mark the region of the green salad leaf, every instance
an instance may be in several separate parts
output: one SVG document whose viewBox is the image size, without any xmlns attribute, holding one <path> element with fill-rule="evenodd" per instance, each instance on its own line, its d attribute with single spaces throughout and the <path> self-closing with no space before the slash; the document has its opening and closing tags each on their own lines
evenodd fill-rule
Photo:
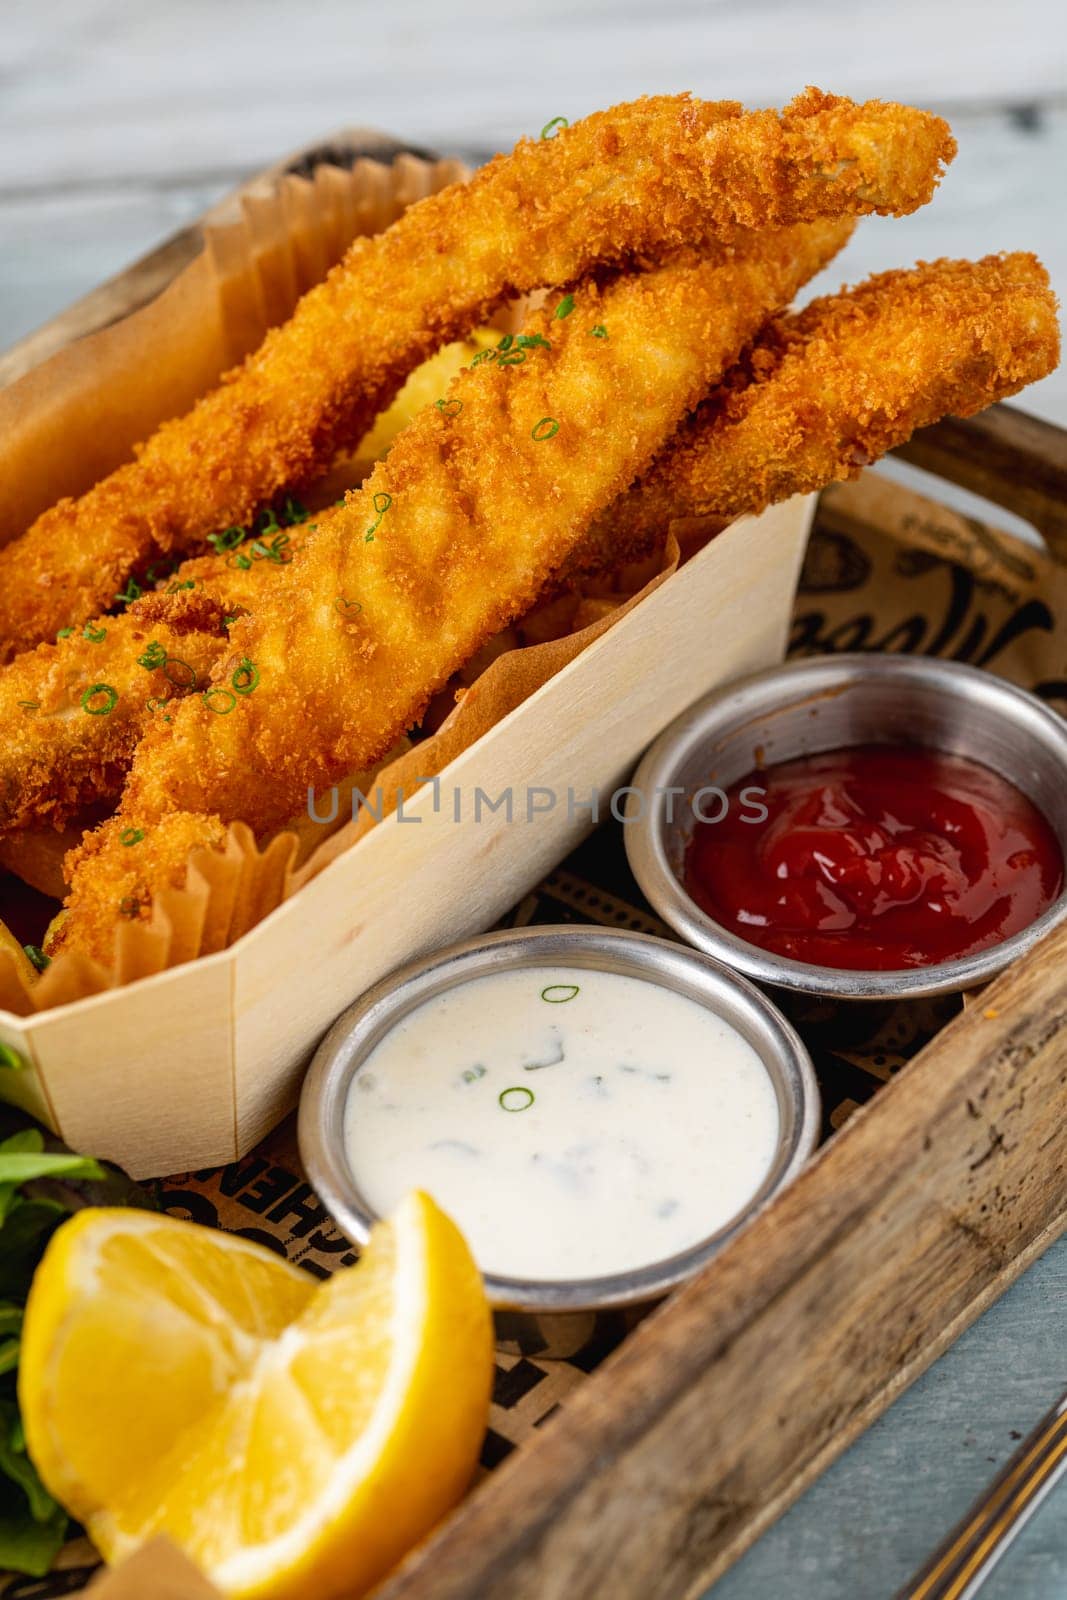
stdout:
<svg viewBox="0 0 1067 1600">
<path fill-rule="evenodd" d="M 17 1399 L 16 1385 L 23 1312 L 33 1275 L 52 1234 L 71 1213 L 86 1204 L 153 1206 L 151 1198 L 114 1168 L 65 1150 L 45 1134 L 21 1112 L 0 1106 L 0 1568 L 39 1578 L 48 1572 L 68 1534 L 68 1516 L 42 1484 L 27 1453 Z"/>
</svg>

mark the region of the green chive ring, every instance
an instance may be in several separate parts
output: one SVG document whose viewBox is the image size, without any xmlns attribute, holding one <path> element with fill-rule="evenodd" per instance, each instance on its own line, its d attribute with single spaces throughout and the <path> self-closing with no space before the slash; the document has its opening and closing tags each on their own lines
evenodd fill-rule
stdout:
<svg viewBox="0 0 1067 1600">
<path fill-rule="evenodd" d="M 229 715 L 237 704 L 236 696 L 228 690 L 218 687 L 204 691 L 202 698 L 206 706 L 217 715 Z M 215 697 L 220 697 L 223 701 L 228 703 L 216 705 L 213 701 Z"/>
<path fill-rule="evenodd" d="M 198 675 L 192 665 L 179 658 L 167 657 L 163 668 L 165 678 L 177 688 L 192 690 L 196 688 Z M 176 676 L 173 669 L 179 669 Z M 183 677 L 183 671 L 187 676 Z"/>
<path fill-rule="evenodd" d="M 436 407 L 445 417 L 456 417 L 462 412 L 463 406 L 463 402 L 457 399 L 440 399 L 436 401 Z"/>
<path fill-rule="evenodd" d="M 104 683 L 98 683 L 86 689 L 81 698 L 81 706 L 86 713 L 93 716 L 107 716 L 112 712 L 119 699 L 119 693 L 111 686 Z M 88 703 L 98 695 L 105 695 L 105 701 L 101 706 L 93 707 Z"/>
<path fill-rule="evenodd" d="M 260 681 L 260 675 L 258 669 L 248 658 L 244 658 L 241 664 L 231 677 L 231 686 L 234 692 L 239 695 L 249 695 L 255 690 Z"/>
<path fill-rule="evenodd" d="M 542 141 L 551 137 L 557 128 L 565 128 L 569 127 L 569 123 L 568 119 L 562 116 L 557 116 L 549 121 L 542 129 L 540 137 Z"/>
<path fill-rule="evenodd" d="M 531 431 L 531 438 L 536 442 L 542 442 L 552 438 L 559 432 L 559 423 L 556 419 L 546 416 L 541 419 Z"/>
<path fill-rule="evenodd" d="M 526 1110 L 534 1103 L 535 1097 L 533 1091 L 524 1086 L 512 1086 L 501 1091 L 498 1097 L 498 1102 L 503 1110 L 510 1113 L 516 1113 Z"/>
<path fill-rule="evenodd" d="M 131 847 L 136 844 L 142 842 L 145 836 L 143 830 L 136 828 L 127 828 L 120 836 L 120 842 L 125 847 Z"/>
<path fill-rule="evenodd" d="M 544 1001 L 551 1004 L 560 1004 L 568 1002 L 576 997 L 580 991 L 580 986 L 572 984 L 552 984 L 541 991 L 540 998 Z"/>
</svg>

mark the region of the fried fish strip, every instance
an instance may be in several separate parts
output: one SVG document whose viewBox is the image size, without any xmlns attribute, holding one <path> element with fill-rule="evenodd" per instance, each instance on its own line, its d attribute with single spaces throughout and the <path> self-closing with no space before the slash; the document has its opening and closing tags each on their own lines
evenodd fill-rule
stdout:
<svg viewBox="0 0 1067 1600">
<path fill-rule="evenodd" d="M 686 422 L 640 482 L 615 502 L 576 553 L 571 570 L 590 570 L 643 553 L 659 540 L 671 519 L 702 515 L 729 519 L 857 475 L 866 466 L 944 415 L 969 416 L 1046 376 L 1058 365 L 1060 344 L 1056 302 L 1046 271 L 1035 256 L 1023 252 L 988 256 L 978 261 L 945 260 L 873 276 L 856 288 L 813 301 L 805 310 L 774 319 L 723 383 Z"/>
<path fill-rule="evenodd" d="M 227 645 L 221 605 L 204 594 L 150 595 L 130 606 L 122 616 L 104 618 L 56 642 L 24 654 L 0 673 L 0 721 L 5 733 L 0 754 L 0 833 L 6 835 L 44 821 L 59 829 L 90 803 L 118 792 L 138 741 L 153 714 L 168 716 L 172 698 L 207 680 L 212 666 Z"/>
<path fill-rule="evenodd" d="M 704 257 L 685 256 L 644 275 L 623 275 L 602 286 L 590 280 L 534 317 L 512 351 L 458 375 L 444 409 L 428 408 L 401 436 L 365 485 L 310 533 L 300 562 L 281 574 L 269 601 L 231 626 L 231 652 L 213 673 L 211 691 L 182 701 L 168 730 L 149 729 L 136 754 L 119 813 L 74 853 L 70 912 L 52 948 L 78 948 L 107 960 L 113 951 L 117 909 L 145 918 L 159 889 L 182 881 L 190 843 L 217 843 L 226 824 L 240 818 L 264 835 L 304 805 L 308 788 L 371 765 L 418 717 L 432 693 L 486 640 L 529 606 L 599 512 L 640 472 L 699 395 L 718 379 L 773 306 L 784 304 L 840 245 L 849 226 L 822 222 L 746 238 Z M 146 835 L 134 849 L 121 848 L 121 835 L 132 826 Z"/>
<path fill-rule="evenodd" d="M 600 262 L 617 262 L 709 240 L 737 226 L 781 225 L 818 217 L 911 211 L 928 199 L 956 146 L 943 120 L 910 108 L 877 102 L 859 105 L 809 89 L 782 112 L 744 113 L 735 102 L 704 103 L 685 96 L 652 97 L 592 116 L 548 140 L 524 141 L 462 184 L 420 201 L 381 235 L 356 240 L 341 264 L 301 300 L 292 318 L 187 414 L 162 426 L 131 461 L 76 500 L 62 500 L 0 554 L 0 661 L 104 609 L 113 593 L 156 552 L 192 550 L 217 528 L 247 522 L 258 506 L 321 475 L 341 446 L 355 443 L 411 370 L 436 348 L 476 327 L 498 303 L 518 292 L 575 280 Z"/>
<path fill-rule="evenodd" d="M 156 717 L 168 726 L 178 697 L 206 686 L 212 667 L 229 648 L 226 620 L 257 605 L 304 539 L 299 528 L 285 531 L 285 545 L 272 543 L 278 535 L 246 540 L 241 547 L 184 562 L 173 575 L 165 591 L 148 594 L 129 605 L 124 614 L 97 618 L 52 644 L 40 645 L 0 670 L 0 836 L 7 837 L 42 823 L 61 829 L 89 805 L 118 796 L 139 738 Z"/>
<path fill-rule="evenodd" d="M 568 575 L 614 568 L 656 546 L 672 518 L 711 515 L 728 519 L 856 473 L 921 428 L 947 414 L 968 415 L 1048 374 L 1059 359 L 1056 305 L 1044 268 L 1031 254 L 1015 253 L 972 262 L 943 260 L 908 271 L 890 272 L 768 324 L 726 381 L 658 457 L 646 479 L 619 499 L 580 544 L 568 566 Z M 20 740 L 0 760 L 0 831 L 11 815 L 5 795 L 20 792 L 25 809 L 18 823 L 43 814 L 62 822 L 70 805 L 53 781 L 70 769 L 71 753 L 62 738 L 52 740 L 50 768 L 37 748 L 31 775 Z M 266 568 L 235 572 L 231 557 L 187 561 L 178 572 L 232 609 L 254 609 Z M 110 742 L 110 762 L 94 768 L 120 790 L 125 740 L 117 751 L 108 719 L 80 719 L 74 730 L 83 747 L 95 735 Z M 222 635 L 201 645 L 208 668 L 228 648 Z M 25 674 L 22 699 L 35 695 L 34 674 Z M 5 675 L 0 672 L 0 715 L 5 705 Z M 33 804 L 35 780 L 42 807 Z"/>
</svg>

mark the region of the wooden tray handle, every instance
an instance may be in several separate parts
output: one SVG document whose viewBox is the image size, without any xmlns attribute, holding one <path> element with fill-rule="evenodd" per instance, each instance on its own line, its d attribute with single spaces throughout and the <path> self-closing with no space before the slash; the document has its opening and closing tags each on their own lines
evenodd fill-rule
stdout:
<svg viewBox="0 0 1067 1600">
<path fill-rule="evenodd" d="M 1042 534 L 1056 559 L 1067 563 L 1067 432 L 1016 407 L 1001 403 L 969 419 L 948 418 L 917 433 L 893 454 L 984 497 L 1026 519 Z"/>
</svg>

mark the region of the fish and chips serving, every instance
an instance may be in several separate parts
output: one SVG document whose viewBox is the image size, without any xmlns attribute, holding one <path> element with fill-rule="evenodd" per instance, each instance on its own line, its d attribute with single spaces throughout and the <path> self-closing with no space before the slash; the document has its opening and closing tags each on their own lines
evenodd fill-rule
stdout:
<svg viewBox="0 0 1067 1600">
<path fill-rule="evenodd" d="M 809 89 L 780 115 L 681 97 L 650 98 L 562 126 L 413 207 L 380 235 L 356 240 L 341 262 L 219 387 L 146 439 L 133 459 L 76 499 L 61 501 L 0 550 L 0 708 L 5 730 L 0 816 L 6 866 L 18 873 L 19 835 L 84 827 L 62 864 L 66 904 L 41 944 L 53 961 L 73 952 L 111 970 L 122 928 L 166 916 L 159 899 L 184 886 L 192 853 L 223 852 L 234 824 L 267 842 L 303 811 L 309 792 L 371 769 L 419 721 L 432 697 L 484 647 L 556 588 L 654 551 L 677 518 L 731 519 L 853 474 L 943 414 L 967 415 L 1047 374 L 1058 357 L 1055 303 L 1040 263 L 1024 254 L 920 265 L 786 313 L 793 296 L 845 245 L 858 216 L 909 213 L 930 199 L 955 143 L 942 119 L 903 106 L 851 102 Z M 360 486 L 309 518 L 296 504 L 355 447 L 415 368 L 443 344 L 468 335 L 511 298 L 538 290 L 545 297 L 413 416 Z"/>
<path fill-rule="evenodd" d="M 145 1176 L 234 1159 L 283 1117 L 324 1025 L 397 966 L 415 994 L 441 945 L 492 923 L 592 824 L 495 821 L 484 837 L 457 807 L 452 833 L 371 858 L 370 839 L 453 764 L 469 786 L 544 781 L 535 761 L 558 735 L 560 773 L 626 782 L 635 757 L 698 694 L 781 658 L 785 615 L 817 491 L 849 479 L 945 416 L 968 417 L 1044 378 L 1059 361 L 1057 304 L 1041 262 L 1021 250 L 888 271 L 793 307 L 869 215 L 906 216 L 930 201 L 957 146 L 941 117 L 890 102 L 859 104 L 809 87 L 779 114 L 679 95 L 647 97 L 570 124 L 560 117 L 475 173 L 419 198 L 370 234 L 350 226 L 340 258 L 215 386 L 146 429 L 128 459 L 47 507 L 0 546 L 0 868 L 27 887 L 37 920 L 25 945 L 0 923 L 0 993 L 7 1043 L 8 1095 L 66 1137 Z M 518 1233 L 503 1199 L 488 1231 L 479 1168 L 454 1164 L 530 1148 L 526 1219 L 604 1176 L 594 1173 L 597 1131 L 612 1115 L 636 1145 L 653 1130 L 664 1137 L 638 1164 L 682 1188 L 675 1138 L 687 1132 L 683 1073 L 625 1059 L 631 1035 L 658 1049 L 636 965 L 599 987 L 634 1016 L 556 1117 L 588 1134 L 579 1157 L 539 1166 L 554 1069 L 588 1032 L 597 985 L 557 956 L 533 987 L 484 941 L 500 1019 L 519 990 L 531 1050 L 499 1084 L 478 1054 L 490 989 L 437 998 L 454 1057 L 430 1115 L 409 1032 L 394 1051 L 398 1090 L 378 1058 L 350 1086 L 382 1175 L 379 1211 L 330 1189 L 329 1110 L 300 1146 L 310 1180 L 366 1258 L 322 1286 L 257 1246 L 135 1210 L 90 1209 L 58 1230 L 21 1302 L 20 1427 L 53 1515 L 73 1514 L 111 1560 L 163 1532 L 192 1554 L 222 1595 L 358 1597 L 370 1589 L 465 1493 L 484 1433 L 492 1360 L 483 1231 L 505 1258 Z M 752 1214 L 806 1159 L 818 1135 L 818 1092 L 803 1045 L 761 996 L 762 1047 L 743 992 L 712 1053 L 733 1049 L 764 1112 L 763 1141 L 708 1226 L 702 1158 L 690 1160 L 692 1196 L 634 1188 L 647 1254 L 588 1252 L 622 1276 L 692 1249 L 693 1262 L 653 1280 L 663 1294 L 720 1248 L 719 1228 Z M 950 880 L 939 844 L 903 847 L 876 805 L 853 821 L 837 880 L 861 871 L 874 918 L 899 879 Z M 654 1297 L 595 1270 L 565 1298 L 533 1245 L 519 1264 L 568 1308 L 618 1311 Z M 817 762 L 789 816 L 791 860 L 808 873 L 830 781 Z M 409 1092 L 448 1200 L 401 1165 L 395 1111 Z M 336 922 L 325 900 L 287 931 L 281 919 L 349 857 L 356 903 Z M 657 701 L 657 675 L 704 635 L 709 660 Z M 89 1060 L 81 1029 L 114 1042 L 115 1108 Z M 494 1258 L 501 1305 L 528 1314 L 539 1296 Z M 951 804 L 1004 800 L 930 760 Z M 335 1031 L 316 1059 L 307 1094 L 321 1097 L 345 1050 Z M 634 951 L 664 1003 L 664 972 L 704 958 Z M 1041 913 L 1063 892 L 1062 847 L 1049 833 Z M 274 939 L 253 979 L 225 965 L 255 935 Z M 171 1086 L 179 1011 L 190 1027 L 188 1087 Z M 715 1009 L 712 978 L 707 1016 L 676 993 L 670 1004 L 698 1039 Z M 610 662 L 611 681 L 572 678 L 585 655 Z M 884 831 L 876 881 L 864 860 L 873 818 Z M 94 1384 L 113 1395 L 114 1430 L 98 1427 Z M 642 614 L 666 620 L 599 657 Z M 369 968 L 345 970 L 357 938 L 377 943 Z M 806 906 L 820 935 L 828 895 L 822 883 Z M 783 874 L 772 861 L 764 888 L 772 920 Z M 488 773 L 474 763 L 488 735 L 502 740 Z M 43 1072 L 50 1051 L 74 1061 L 62 1081 Z M 407 1012 L 385 983 L 365 1003 Z M 1015 824 L 1002 816 L 1002 855 L 1018 854 Z M 770 936 L 752 941 L 788 954 L 810 945 Z M 739 890 L 741 937 L 758 859 Z M 521 1128 L 521 1141 L 490 1149 L 501 1125 Z M 660 1118 L 665 1092 L 681 1097 L 679 1117 Z M 468 873 L 470 905 L 445 903 Z M 585 771 L 606 727 L 616 743 Z"/>
</svg>

